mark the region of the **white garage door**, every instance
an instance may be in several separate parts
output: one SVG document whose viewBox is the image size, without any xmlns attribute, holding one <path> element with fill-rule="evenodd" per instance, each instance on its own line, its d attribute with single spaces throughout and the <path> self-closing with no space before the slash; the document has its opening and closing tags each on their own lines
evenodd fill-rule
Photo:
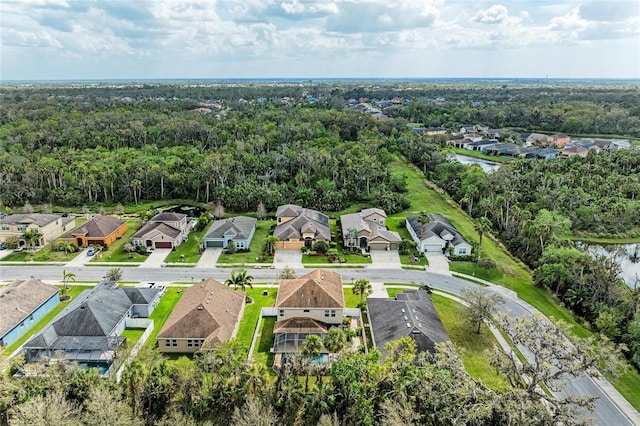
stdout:
<svg viewBox="0 0 640 426">
<path fill-rule="evenodd" d="M 426 244 L 428 245 L 424 245 L 424 251 L 427 252 L 433 252 L 442 253 L 442 248 L 440 244 Z"/>
</svg>

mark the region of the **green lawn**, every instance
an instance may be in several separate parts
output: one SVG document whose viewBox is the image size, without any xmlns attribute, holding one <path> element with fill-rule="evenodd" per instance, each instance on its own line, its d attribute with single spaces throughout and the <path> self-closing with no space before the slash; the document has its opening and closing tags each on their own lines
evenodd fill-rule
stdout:
<svg viewBox="0 0 640 426">
<path fill-rule="evenodd" d="M 338 258 L 346 260 L 346 264 L 371 264 L 372 262 L 370 256 L 364 256 L 360 254 L 347 254 L 338 249 Z M 302 264 L 329 264 L 329 256 L 325 255 L 320 255 L 310 256 L 306 254 L 302 256 Z"/>
<path fill-rule="evenodd" d="M 131 238 L 139 228 L 141 224 L 139 220 L 127 220 L 128 228 L 124 235 L 109 246 L 109 248 L 95 255 L 91 262 L 101 263 L 106 262 L 136 262 L 140 263 L 145 261 L 147 257 L 134 252 L 135 253 L 127 253 L 123 248 L 125 244 L 131 242 Z"/>
<path fill-rule="evenodd" d="M 258 343 L 255 348 L 252 357 L 254 362 L 266 365 L 270 372 L 273 365 L 274 359 L 274 354 L 270 352 L 274 341 L 274 327 L 277 317 L 264 317 L 260 331 L 260 335 Z"/>
<path fill-rule="evenodd" d="M 497 268 L 487 270 L 478 266 L 475 262 L 457 261 L 453 261 L 449 263 L 449 267 L 450 271 L 464 274 L 469 275 L 474 277 L 492 282 L 499 282 L 504 276 L 503 272 Z"/>
<path fill-rule="evenodd" d="M 9 261 L 26 261 L 24 262 L 33 261 L 44 262 L 48 261 L 55 262 L 66 262 L 75 258 L 80 252 L 66 254 L 64 251 L 53 250 L 51 244 L 48 244 L 37 252 L 24 251 L 12 253 L 0 260 L 0 262 Z"/>
<path fill-rule="evenodd" d="M 534 286 L 530 272 L 523 264 L 512 257 L 489 237 L 485 236 L 483 240 L 483 256 L 494 259 L 503 275 L 495 282 L 515 291 L 519 297 L 535 307 L 548 317 L 557 320 L 562 320 L 569 324 L 573 333 L 580 337 L 585 337 L 592 334 L 575 320 L 571 312 L 557 304 L 546 290 Z M 446 194 L 442 194 L 434 190 L 435 186 L 428 186 L 423 174 L 414 166 L 400 159 L 396 159 L 388 166 L 391 173 L 404 174 L 407 179 L 407 191 L 410 195 L 411 206 L 408 210 L 392 215 L 387 221 L 391 218 L 403 218 L 409 215 L 415 215 L 422 211 L 440 213 L 447 217 L 468 240 L 478 242 L 478 235 L 474 228 L 473 220 L 452 200 Z"/>
<path fill-rule="evenodd" d="M 62 301 L 50 312 L 39 321 L 20 338 L 12 344 L 5 348 L 0 353 L 2 357 L 10 355 L 14 351 L 34 335 L 39 332 L 61 311 L 78 295 L 85 290 L 93 288 L 93 286 L 69 286 L 68 294 L 72 298 L 66 301 Z M 58 286 L 56 287 L 62 288 L 62 286 Z"/>
<path fill-rule="evenodd" d="M 188 234 L 188 240 L 182 243 L 165 258 L 165 262 L 170 263 L 176 262 L 197 263 L 201 256 L 199 249 L 201 245 L 207 228 L 202 231 L 194 231 Z"/>
<path fill-rule="evenodd" d="M 609 377 L 609 380 L 614 386 L 636 410 L 640 411 L 640 374 L 633 366 L 629 366 L 626 372 L 615 379 Z"/>
<path fill-rule="evenodd" d="M 243 317 L 241 320 L 236 338 L 243 346 L 247 350 L 250 348 L 252 339 L 259 319 L 261 309 L 264 307 L 270 307 L 274 305 L 277 293 L 277 287 L 272 288 L 247 289 L 247 295 L 253 298 L 254 303 L 245 306 Z M 267 291 L 268 295 L 264 296 L 262 291 Z"/>
<path fill-rule="evenodd" d="M 165 294 L 162 297 L 159 303 L 149 317 L 154 321 L 154 329 L 145 344 L 148 347 L 155 347 L 157 343 L 157 335 L 163 326 L 170 314 L 181 297 L 184 290 L 182 287 L 167 287 Z"/>
<path fill-rule="evenodd" d="M 358 295 L 353 294 L 353 292 L 352 288 L 344 288 L 343 291 L 345 298 L 345 304 L 347 308 L 356 308 L 360 302 L 360 296 Z M 345 284 L 350 284 L 347 282 L 345 282 Z M 366 296 L 365 299 L 366 301 Z"/>
<path fill-rule="evenodd" d="M 444 152 L 449 153 L 453 153 L 486 160 L 489 161 L 501 163 L 506 163 L 515 161 L 516 159 L 509 157 L 489 155 L 483 153 L 479 151 L 474 151 L 463 148 L 456 148 L 451 146 L 447 148 Z"/>
<path fill-rule="evenodd" d="M 141 337 L 145 330 L 143 329 L 125 329 L 121 334 L 121 336 L 126 338 L 127 340 L 127 345 L 130 349 L 131 348 L 136 344 Z"/>
<path fill-rule="evenodd" d="M 222 254 L 218 260 L 218 264 L 236 264 L 259 263 L 273 263 L 273 257 L 269 256 L 263 257 L 262 252 L 264 240 L 270 233 L 271 227 L 275 225 L 275 221 L 269 220 L 258 220 L 255 233 L 250 244 L 250 250 L 247 252 L 242 252 L 231 254 Z"/>
</svg>

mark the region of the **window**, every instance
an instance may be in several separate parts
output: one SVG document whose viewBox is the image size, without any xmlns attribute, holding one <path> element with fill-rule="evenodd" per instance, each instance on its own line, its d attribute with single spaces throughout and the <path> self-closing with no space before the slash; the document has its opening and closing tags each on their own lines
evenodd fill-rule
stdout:
<svg viewBox="0 0 640 426">
<path fill-rule="evenodd" d="M 336 317 L 336 310 L 331 310 L 330 312 L 330 316 L 332 317 Z"/>
<path fill-rule="evenodd" d="M 279 312 L 279 316 L 284 316 L 284 310 L 281 309 Z"/>
<path fill-rule="evenodd" d="M 171 340 L 172 346 L 173 347 L 177 347 L 177 340 L 173 339 Z"/>
<path fill-rule="evenodd" d="M 17 225 L 17 230 L 20 231 L 24 230 L 28 227 L 25 225 Z"/>
<path fill-rule="evenodd" d="M 188 339 L 187 342 L 187 347 L 193 347 L 193 343 L 191 339 Z"/>
<path fill-rule="evenodd" d="M 324 313 L 324 317 L 328 317 L 330 316 L 330 312 L 329 310 L 325 310 Z"/>
<path fill-rule="evenodd" d="M 10 229 L 9 225 L 7 224 L 2 224 L 2 230 L 5 230 L 6 231 Z"/>
<path fill-rule="evenodd" d="M 29 317 L 29 320 L 32 321 L 34 320 L 32 313 Z"/>
<path fill-rule="evenodd" d="M 166 339 L 165 342 L 165 347 L 170 347 L 171 345 L 171 341 L 168 339 Z"/>
<path fill-rule="evenodd" d="M 462 255 L 466 255 L 467 253 L 467 249 L 465 248 L 460 248 L 458 251 L 459 254 Z"/>
</svg>

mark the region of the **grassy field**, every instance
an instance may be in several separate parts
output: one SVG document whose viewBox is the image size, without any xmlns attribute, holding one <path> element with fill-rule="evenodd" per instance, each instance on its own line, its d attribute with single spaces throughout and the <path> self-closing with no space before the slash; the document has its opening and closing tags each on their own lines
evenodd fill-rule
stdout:
<svg viewBox="0 0 640 426">
<path fill-rule="evenodd" d="M 512 257 L 495 242 L 486 236 L 483 240 L 483 255 L 494 260 L 502 274 L 495 282 L 515 291 L 519 297 L 534 306 L 548 317 L 566 322 L 577 336 L 585 337 L 592 334 L 575 320 L 570 311 L 557 304 L 546 290 L 534 286 L 530 272 L 522 264 Z M 474 228 L 473 220 L 454 202 L 447 196 L 439 193 L 427 185 L 424 176 L 416 167 L 401 160 L 397 159 L 388 165 L 391 173 L 404 174 L 407 179 L 407 191 L 410 195 L 411 205 L 408 210 L 392 215 L 391 218 L 401 218 L 424 211 L 442 214 L 449 219 L 458 230 L 469 240 L 478 241 L 478 235 Z"/>
<path fill-rule="evenodd" d="M 265 239 L 270 233 L 271 227 L 275 225 L 275 221 L 269 220 L 258 220 L 253 238 L 250 244 L 250 250 L 247 252 L 242 252 L 231 254 L 222 254 L 218 260 L 218 264 L 236 264 L 259 263 L 273 263 L 273 257 L 267 256 L 263 258 L 262 254 L 263 244 Z"/>
<path fill-rule="evenodd" d="M 140 227 L 140 221 L 136 220 L 127 220 L 128 228 L 124 235 L 113 243 L 107 250 L 103 250 L 102 252 L 95 255 L 91 262 L 97 262 L 101 263 L 106 262 L 136 262 L 140 263 L 145 261 L 147 257 L 134 252 L 135 253 L 127 253 L 123 248 L 125 244 L 131 242 L 131 238 Z"/>
<path fill-rule="evenodd" d="M 154 322 L 154 329 L 150 335 L 144 346 L 151 347 L 155 347 L 157 344 L 157 335 L 161 329 L 172 311 L 182 295 L 184 288 L 174 287 L 167 287 L 165 294 L 162 297 L 159 303 L 150 316 L 150 317 Z"/>
<path fill-rule="evenodd" d="M 78 295 L 83 291 L 94 287 L 92 286 L 70 286 L 67 294 L 72 297 L 69 300 L 60 302 L 56 307 L 39 321 L 20 338 L 13 343 L 2 350 L 0 357 L 3 358 L 9 355 L 18 348 L 35 334 L 39 332 L 61 311 Z M 58 286 L 57 287 L 62 288 L 62 286 Z"/>
<path fill-rule="evenodd" d="M 353 294 L 353 292 L 352 288 L 344 288 L 343 291 L 345 298 L 345 304 L 347 308 L 356 308 L 360 302 L 360 296 L 358 295 Z M 366 301 L 366 296 L 365 299 Z"/>
<path fill-rule="evenodd" d="M 197 263 L 201 256 L 199 249 L 204 237 L 206 228 L 202 231 L 194 231 L 188 234 L 188 240 L 182 243 L 165 258 L 165 262 L 170 263 L 174 262 Z"/>
<path fill-rule="evenodd" d="M 264 307 L 270 307 L 274 305 L 278 288 L 274 287 L 274 288 L 247 289 L 247 295 L 253 298 L 254 303 L 245 306 L 243 317 L 241 320 L 236 337 L 246 350 L 250 348 L 253 335 L 257 325 L 261 309 Z M 262 291 L 267 291 L 268 295 L 264 296 Z"/>
</svg>

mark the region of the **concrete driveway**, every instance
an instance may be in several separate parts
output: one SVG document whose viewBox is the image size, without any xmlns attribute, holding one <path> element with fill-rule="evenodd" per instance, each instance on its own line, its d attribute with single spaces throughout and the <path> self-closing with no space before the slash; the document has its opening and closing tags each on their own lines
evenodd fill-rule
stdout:
<svg viewBox="0 0 640 426">
<path fill-rule="evenodd" d="M 223 248 L 207 248 L 203 253 L 200 258 L 196 267 L 197 268 L 215 268 L 219 258 L 222 253 Z"/>
<path fill-rule="evenodd" d="M 144 262 L 140 264 L 139 268 L 160 268 L 163 263 L 165 258 L 171 253 L 172 249 L 154 249 Z"/>
<path fill-rule="evenodd" d="M 425 253 L 425 254 L 429 264 L 426 270 L 433 273 L 436 273 L 450 276 L 451 274 L 449 270 L 449 262 L 447 258 L 443 254 L 439 253 L 430 253 Z"/>
<path fill-rule="evenodd" d="M 3 249 L 5 250 L 0 250 L 0 259 L 1 259 L 7 256 L 13 252 L 13 250 L 9 249 Z"/>
<path fill-rule="evenodd" d="M 301 250 L 297 249 L 298 250 L 276 250 L 273 263 L 275 268 L 283 268 L 284 266 L 288 266 L 292 268 L 303 268 L 302 259 L 302 254 Z"/>
<path fill-rule="evenodd" d="M 80 252 L 75 258 L 68 262 L 64 265 L 66 268 L 73 267 L 79 267 L 84 266 L 86 262 L 87 263 L 93 259 L 93 257 L 87 255 L 88 248 L 86 248 Z"/>
<path fill-rule="evenodd" d="M 401 264 L 399 255 L 396 250 L 371 250 L 370 254 L 372 262 L 372 267 L 377 268 L 401 268 Z"/>
</svg>

